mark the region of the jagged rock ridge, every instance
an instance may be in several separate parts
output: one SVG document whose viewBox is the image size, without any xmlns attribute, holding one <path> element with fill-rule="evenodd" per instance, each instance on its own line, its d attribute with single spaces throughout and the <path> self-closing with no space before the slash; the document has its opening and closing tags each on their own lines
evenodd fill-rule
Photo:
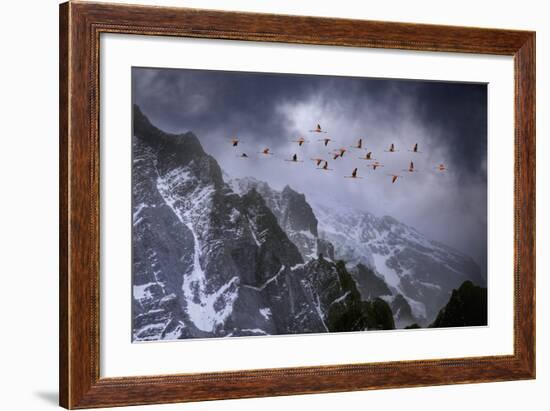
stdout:
<svg viewBox="0 0 550 411">
<path fill-rule="evenodd" d="M 436 319 L 430 326 L 434 328 L 447 327 L 476 326 L 483 326 L 487 325 L 487 288 L 476 286 L 470 281 L 465 281 L 458 289 L 454 289 L 448 302 L 440 311 Z"/>
<path fill-rule="evenodd" d="M 430 240 L 413 228 L 389 216 L 377 217 L 366 211 L 346 210 L 336 212 L 325 206 L 313 204 L 318 223 L 319 236 L 335 245 L 335 258 L 345 260 L 350 267 L 359 263 L 371 269 L 382 277 L 391 290 L 394 296 L 400 294 L 411 308 L 414 317 L 426 326 L 433 321 L 439 310 L 447 301 L 452 290 L 468 280 L 482 286 L 486 284 L 486 276 L 472 258 L 439 242 Z"/>
<path fill-rule="evenodd" d="M 305 195 L 295 191 L 288 185 L 281 191 L 274 190 L 265 182 L 260 181 L 252 177 L 228 179 L 228 183 L 236 193 L 244 194 L 252 189 L 256 190 L 264 199 L 267 205 L 272 211 L 276 217 L 281 227 L 298 248 L 306 261 L 313 258 L 317 258 L 319 254 L 334 260 L 334 248 L 331 243 L 319 237 L 318 232 L 318 222 L 313 210 L 307 201 Z"/>
<path fill-rule="evenodd" d="M 434 320 L 439 310 L 447 301 L 452 290 L 468 279 L 482 286 L 486 281 L 478 265 L 469 257 L 443 244 L 430 240 L 413 228 L 404 224 L 389 216 L 379 218 L 368 212 L 349 209 L 336 209 L 314 203 L 310 205 L 303 194 L 297 193 L 288 186 L 281 191 L 275 190 L 266 183 L 253 178 L 230 179 L 229 183 L 235 191 L 243 193 L 252 188 L 260 193 L 289 237 L 298 247 L 305 261 L 320 253 L 334 260 L 343 260 L 356 280 L 363 299 L 382 297 L 393 307 L 396 323 L 400 328 L 417 321 L 425 326 Z M 286 215 L 297 215 L 289 225 Z"/>
<path fill-rule="evenodd" d="M 221 169 L 215 159 L 204 152 L 198 138 L 192 132 L 178 135 L 164 133 L 152 125 L 138 107 L 134 105 L 133 168 L 133 341 L 148 340 L 340 331 L 394 328 L 390 307 L 382 300 L 364 301 L 345 266 L 318 256 L 321 241 L 309 241 L 317 236 L 315 217 L 303 196 L 288 188 L 281 197 L 286 208 L 276 209 L 254 186 L 238 195 L 224 181 Z M 329 249 L 324 254 L 331 257 Z"/>
</svg>

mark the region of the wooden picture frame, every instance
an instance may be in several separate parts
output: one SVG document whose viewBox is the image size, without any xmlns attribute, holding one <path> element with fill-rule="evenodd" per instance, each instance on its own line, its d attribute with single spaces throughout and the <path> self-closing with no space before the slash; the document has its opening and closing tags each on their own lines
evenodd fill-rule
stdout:
<svg viewBox="0 0 550 411">
<path fill-rule="evenodd" d="M 60 343 L 60 405 L 69 409 L 300 394 L 528 379 L 535 378 L 535 32 L 352 20 L 198 10 L 192 9 L 70 2 L 60 5 Z M 227 372 L 115 378 L 100 378 L 99 361 L 99 243 L 99 54 L 101 33 L 124 33 L 128 34 L 278 42 L 444 52 L 476 53 L 513 56 L 515 76 L 515 132 L 514 355 L 452 359 L 424 360 Z"/>
</svg>

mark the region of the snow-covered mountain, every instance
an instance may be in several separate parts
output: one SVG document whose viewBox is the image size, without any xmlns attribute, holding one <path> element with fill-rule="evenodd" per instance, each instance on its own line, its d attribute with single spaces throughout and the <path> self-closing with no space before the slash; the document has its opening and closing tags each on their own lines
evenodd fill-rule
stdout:
<svg viewBox="0 0 550 411">
<path fill-rule="evenodd" d="M 388 216 L 379 218 L 366 211 L 348 210 L 336 211 L 322 205 L 313 205 L 319 224 L 319 236 L 334 244 L 336 258 L 341 259 L 352 265 L 361 263 L 381 274 L 395 295 L 402 294 L 411 307 L 415 317 L 422 322 L 427 323 L 433 321 L 439 310 L 447 301 L 453 289 L 458 288 L 466 279 L 485 287 L 486 277 L 472 258 L 445 245 L 427 238 L 415 229 Z"/>
<path fill-rule="evenodd" d="M 318 236 L 318 221 L 312 208 L 306 199 L 305 195 L 295 191 L 288 185 L 284 187 L 282 191 L 278 191 L 271 188 L 266 182 L 260 181 L 252 177 L 246 177 L 244 178 L 228 178 L 227 182 L 233 190 L 233 191 L 242 195 L 253 189 L 257 191 L 264 199 L 267 205 L 276 217 L 280 226 L 285 232 L 289 238 L 298 248 L 302 256 L 306 261 L 313 258 L 317 258 L 319 254 L 334 260 L 334 249 L 331 243 Z"/>
<path fill-rule="evenodd" d="M 133 341 L 168 339 L 306 333 L 401 328 L 417 323 L 423 326 L 431 324 L 452 295 L 452 291 L 468 280 L 485 287 L 485 276 L 471 258 L 449 247 L 428 239 L 416 230 L 390 217 L 377 217 L 365 211 L 329 208 L 325 205 L 311 204 L 305 196 L 288 186 L 279 191 L 253 178 L 231 179 L 223 174 L 216 160 L 204 151 L 197 136 L 191 133 L 175 135 L 165 133 L 153 126 L 138 108 L 134 106 L 133 170 Z"/>
<path fill-rule="evenodd" d="M 447 302 L 451 292 L 465 281 L 470 280 L 484 287 L 486 281 L 479 267 L 473 259 L 443 244 L 430 240 L 413 228 L 404 224 L 389 216 L 379 218 L 368 212 L 349 209 L 337 209 L 314 203 L 310 205 L 304 195 L 296 192 L 287 186 L 281 191 L 274 190 L 266 183 L 248 177 L 241 179 L 230 179 L 229 183 L 235 191 L 243 193 L 253 188 L 260 193 L 289 237 L 297 246 L 306 261 L 321 253 L 333 260 L 343 260 L 357 283 L 364 299 L 383 296 L 392 307 L 399 327 L 416 322 L 426 325 L 433 321 L 439 310 Z"/>
<path fill-rule="evenodd" d="M 327 249 L 327 259 L 318 255 L 326 244 L 318 238 L 316 219 L 304 197 L 289 188 L 284 190 L 278 198 L 269 198 L 253 187 L 235 192 L 224 180 L 221 169 L 214 158 L 205 153 L 197 137 L 191 133 L 176 135 L 164 133 L 152 125 L 135 105 L 134 110 L 133 164 L 133 341 L 168 339 L 344 331 L 394 328 L 390 306 L 380 298 L 364 299 L 344 263 L 334 263 Z"/>
</svg>

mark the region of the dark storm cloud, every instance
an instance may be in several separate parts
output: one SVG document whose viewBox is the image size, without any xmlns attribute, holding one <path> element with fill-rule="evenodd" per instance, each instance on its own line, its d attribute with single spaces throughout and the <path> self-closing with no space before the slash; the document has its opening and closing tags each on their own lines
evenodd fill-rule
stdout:
<svg viewBox="0 0 550 411">
<path fill-rule="evenodd" d="M 182 70 L 156 70 L 134 69 L 134 101 L 162 127 L 171 131 L 193 130 L 197 133 L 210 130 L 214 124 L 227 130 L 227 134 L 237 134 L 244 130 L 268 141 L 284 134 L 284 117 L 275 111 L 274 107 L 282 101 L 297 101 L 312 91 L 319 81 L 300 81 L 300 78 L 288 78 L 284 76 L 206 71 L 186 70 L 184 76 Z"/>
<path fill-rule="evenodd" d="M 486 85 L 457 83 L 423 83 L 417 85 L 417 113 L 423 122 L 430 122 L 439 129 L 440 138 L 445 139 L 445 143 L 452 147 L 450 160 L 461 176 L 481 173 L 482 178 L 486 177 L 483 164 L 486 160 L 487 146 L 487 90 Z"/>
<path fill-rule="evenodd" d="M 487 87 L 483 84 L 355 78 L 327 76 L 311 76 L 209 71 L 133 68 L 133 99 L 156 126 L 166 131 L 177 133 L 191 130 L 200 138 L 206 151 L 213 155 L 227 172 L 236 176 L 254 175 L 279 189 L 287 183 L 315 201 L 325 201 L 327 189 L 345 199 L 347 204 L 356 208 L 364 208 L 378 215 L 390 214 L 434 238 L 472 255 L 484 266 L 486 260 L 487 196 L 486 190 L 487 114 Z M 327 152 L 308 131 L 319 122 L 340 145 L 349 146 L 359 137 L 386 163 L 386 171 L 399 172 L 411 160 L 408 148 L 417 141 L 425 154 L 414 159 L 424 172 L 408 179 L 407 183 L 388 189 L 385 173 L 368 176 L 368 190 L 343 183 L 338 176 L 354 166 L 366 168 L 356 156 L 345 163 L 334 163 L 335 173 L 325 177 L 317 191 L 310 188 L 320 177 L 314 167 L 300 169 L 300 178 L 279 163 L 262 161 L 254 158 L 247 162 L 235 161 L 235 154 L 227 149 L 228 138 L 235 135 L 244 141 L 244 145 L 252 154 L 267 145 L 284 157 L 297 150 L 291 140 L 302 134 L 316 144 L 306 144 L 302 152 L 305 158 L 313 156 L 327 156 Z M 402 150 L 397 155 L 385 156 L 384 150 L 391 141 Z M 442 179 L 432 168 L 443 161 L 450 169 Z"/>
<path fill-rule="evenodd" d="M 400 115 L 400 106 L 403 100 L 409 101 L 421 122 L 429 124 L 433 134 L 431 138 L 433 144 L 442 144 L 450 147 L 448 162 L 461 177 L 468 178 L 476 174 L 485 179 L 484 163 L 486 159 L 487 142 L 486 138 L 487 122 L 487 92 L 485 84 L 473 84 L 427 81 L 389 80 L 320 76 L 310 76 L 193 70 L 147 69 L 134 68 L 134 101 L 163 129 L 174 132 L 191 130 L 200 135 L 216 126 L 225 129 L 228 135 L 239 134 L 244 130 L 266 144 L 275 143 L 288 132 L 284 116 L 275 109 L 282 103 L 289 104 L 303 101 L 309 96 L 323 89 L 332 101 L 341 101 L 348 113 L 357 111 L 365 99 L 374 100 L 387 111 L 381 115 L 389 117 Z"/>
</svg>

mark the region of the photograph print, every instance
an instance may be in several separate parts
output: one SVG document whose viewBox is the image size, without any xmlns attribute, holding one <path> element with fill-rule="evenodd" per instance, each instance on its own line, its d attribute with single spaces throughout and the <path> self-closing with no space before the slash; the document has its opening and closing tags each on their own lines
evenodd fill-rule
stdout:
<svg viewBox="0 0 550 411">
<path fill-rule="evenodd" d="M 458 82 L 134 67 L 132 71 L 132 342 L 148 341 L 411 329 L 487 326 L 487 84 Z"/>
</svg>

